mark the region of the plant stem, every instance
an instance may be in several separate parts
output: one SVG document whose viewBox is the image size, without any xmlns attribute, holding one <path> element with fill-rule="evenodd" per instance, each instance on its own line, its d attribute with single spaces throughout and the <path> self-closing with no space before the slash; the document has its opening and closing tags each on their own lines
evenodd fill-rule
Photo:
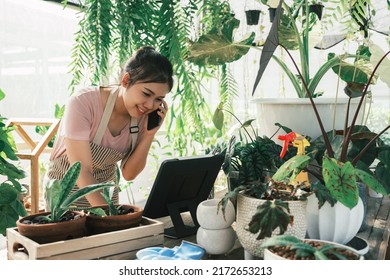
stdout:
<svg viewBox="0 0 390 280">
<path fill-rule="evenodd" d="M 311 93 L 310 92 L 300 70 L 295 61 L 290 53 L 287 48 L 286 48 L 282 45 L 280 45 L 287 53 L 290 57 L 298 73 L 302 80 L 302 83 L 306 91 L 312 105 L 315 114 L 323 136 L 326 147 L 327 152 L 329 157 L 334 157 L 334 154 L 332 149 L 330 143 L 328 136 L 324 128 L 321 118 L 317 109 Z"/>
<path fill-rule="evenodd" d="M 346 137 L 344 137 L 343 142 L 342 149 L 340 157 L 340 161 L 345 162 L 347 157 L 348 144 L 350 141 L 352 133 L 354 127 L 361 107 L 364 99 L 367 93 L 368 89 L 375 74 L 379 66 L 385 58 L 390 52 L 389 50 L 388 52 L 384 54 L 380 60 L 379 60 L 370 76 L 361 96 L 358 106 L 355 112 L 354 117 L 349 128 L 347 132 Z M 370 141 L 363 149 L 363 150 L 367 150 L 369 146 L 374 142 Z M 388 127 L 384 130 L 386 131 L 389 127 Z"/>
</svg>

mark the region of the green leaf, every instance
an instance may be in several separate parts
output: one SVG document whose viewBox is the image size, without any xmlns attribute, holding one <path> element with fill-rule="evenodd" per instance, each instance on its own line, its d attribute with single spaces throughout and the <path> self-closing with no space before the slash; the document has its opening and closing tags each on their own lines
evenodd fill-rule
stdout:
<svg viewBox="0 0 390 280">
<path fill-rule="evenodd" d="M 0 89 L 0 102 L 5 96 L 5 94 L 1 88 Z"/>
<path fill-rule="evenodd" d="M 69 194 L 74 187 L 79 176 L 81 169 L 81 163 L 79 162 L 75 162 L 67 171 L 61 181 L 61 189 L 62 191 L 59 198 L 60 203 L 62 203 Z"/>
<path fill-rule="evenodd" d="M 223 125 L 224 121 L 224 114 L 222 108 L 221 110 L 219 105 L 218 107 L 215 111 L 213 115 L 213 116 L 212 120 L 214 124 L 217 129 L 222 130 Z"/>
<path fill-rule="evenodd" d="M 45 187 L 45 198 L 47 202 L 49 208 L 52 213 L 55 213 L 55 209 L 57 209 L 60 205 L 60 200 L 62 192 L 61 180 L 53 179 L 49 181 L 48 181 L 46 186 Z"/>
<path fill-rule="evenodd" d="M 363 170 L 355 169 L 355 173 L 358 178 L 365 184 L 374 191 L 380 193 L 385 196 L 389 193 L 387 191 L 385 188 L 375 177 L 364 171 Z"/>
<path fill-rule="evenodd" d="M 115 184 L 113 183 L 101 183 L 97 184 L 89 185 L 79 189 L 75 192 L 69 195 L 66 199 L 62 201 L 60 206 L 61 210 L 67 210 L 74 203 L 81 198 L 93 192 L 103 188 L 115 186 Z"/>
<path fill-rule="evenodd" d="M 273 236 L 264 240 L 261 245 L 261 248 L 267 248 L 271 246 L 284 246 L 293 244 L 302 243 L 302 241 L 296 237 L 295 236 L 285 235 L 277 235 Z"/>
<path fill-rule="evenodd" d="M 250 33 L 248 37 L 238 42 L 234 42 L 233 34 L 233 30 L 239 26 L 239 20 L 232 18 L 231 20 L 227 21 L 221 31 L 217 26 L 208 33 L 199 37 L 199 39 L 191 46 L 188 60 L 200 66 L 211 65 L 221 65 L 238 60 L 239 59 L 248 52 L 255 36 L 254 32 Z"/>
<path fill-rule="evenodd" d="M 272 177 L 273 180 L 278 181 L 286 181 L 284 180 L 288 179 L 291 181 L 293 181 L 298 173 L 310 163 L 310 157 L 306 155 L 298 155 L 293 157 L 284 163 L 283 165 L 279 167 L 277 171 Z M 290 177 L 290 175 L 294 173 L 295 175 Z"/>
<path fill-rule="evenodd" d="M 371 64 L 366 61 L 365 59 L 361 59 L 353 64 L 351 64 L 345 61 L 340 59 L 340 63 L 332 68 L 335 74 L 339 75 L 342 80 L 348 83 L 367 84 L 369 75 L 371 74 L 370 68 Z M 328 53 L 328 61 L 335 57 L 335 53 Z"/>
<path fill-rule="evenodd" d="M 3 182 L 4 183 L 0 184 L 0 205 L 7 205 L 11 203 L 17 199 L 18 193 L 15 188 L 11 185 L 7 183 Z"/>
<path fill-rule="evenodd" d="M 6 235 L 6 229 L 11 227 L 15 227 L 16 225 L 16 221 L 17 221 L 19 217 L 18 214 L 13 207 L 9 207 L 9 205 L 0 205 L 0 234 Z"/>
<path fill-rule="evenodd" d="M 89 212 L 98 216 L 103 217 L 107 216 L 105 211 L 101 208 L 90 208 L 92 209 L 88 209 L 88 213 Z"/>
<path fill-rule="evenodd" d="M 246 229 L 252 233 L 256 233 L 259 232 L 257 239 L 262 239 L 266 237 L 270 237 L 275 229 L 279 228 L 279 234 L 282 234 L 286 231 L 289 224 L 292 224 L 292 216 L 290 216 L 290 212 L 289 208 L 288 203 L 280 200 L 272 200 L 274 201 L 267 200 L 262 204 L 258 206 L 256 211 L 248 225 L 248 229 Z"/>
<path fill-rule="evenodd" d="M 325 156 L 323 159 L 323 168 L 322 172 L 325 184 L 332 196 L 347 207 L 351 209 L 357 205 L 359 197 L 358 189 L 356 183 L 355 170 L 353 166 L 350 162 L 343 163 L 336 160 L 336 159 Z"/>
</svg>

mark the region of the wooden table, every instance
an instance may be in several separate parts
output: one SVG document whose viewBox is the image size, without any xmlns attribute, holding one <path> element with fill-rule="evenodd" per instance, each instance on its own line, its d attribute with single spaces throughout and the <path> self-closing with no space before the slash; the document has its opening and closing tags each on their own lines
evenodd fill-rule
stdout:
<svg viewBox="0 0 390 280">
<path fill-rule="evenodd" d="M 390 250 L 388 250 L 389 245 L 390 229 L 390 196 L 385 196 L 387 197 L 379 198 L 367 197 L 367 208 L 366 219 L 367 225 L 366 229 L 362 232 L 358 233 L 357 236 L 364 239 L 368 242 L 369 246 L 369 252 L 365 256 L 366 259 L 377 260 L 390 260 Z"/>
<path fill-rule="evenodd" d="M 388 250 L 390 233 L 390 197 L 387 196 L 383 198 L 379 198 L 367 197 L 367 209 L 366 218 L 367 226 L 364 231 L 357 234 L 357 236 L 366 240 L 370 246 L 369 251 L 365 256 L 365 259 L 372 260 L 390 260 L 390 250 Z M 219 260 L 244 260 L 244 250 L 237 238 L 233 249 L 226 254 L 222 255 L 208 255 L 204 256 L 204 259 Z M 165 237 L 164 240 L 164 246 L 170 248 L 180 245 L 182 240 L 184 240 L 196 243 L 196 235 L 192 235 L 181 239 L 173 239 Z M 163 221 L 166 228 L 172 226 L 169 218 L 167 217 L 158 220 Z M 234 229 L 235 224 L 234 222 L 233 227 Z"/>
</svg>

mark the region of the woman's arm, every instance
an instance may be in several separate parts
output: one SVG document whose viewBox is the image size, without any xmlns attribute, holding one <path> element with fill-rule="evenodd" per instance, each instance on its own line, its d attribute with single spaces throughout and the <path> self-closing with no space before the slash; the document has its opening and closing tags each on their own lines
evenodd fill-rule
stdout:
<svg viewBox="0 0 390 280">
<path fill-rule="evenodd" d="M 168 108 L 166 101 L 162 101 L 163 105 L 160 105 L 158 113 L 161 119 L 159 126 L 156 127 L 150 130 L 147 129 L 148 118 L 146 118 L 143 124 L 143 132 L 138 143 L 133 152 L 125 163 L 122 168 L 122 175 L 124 179 L 128 181 L 135 179 L 138 174 L 143 170 L 146 164 L 148 154 L 155 135 L 160 128 L 165 118 Z"/>
</svg>

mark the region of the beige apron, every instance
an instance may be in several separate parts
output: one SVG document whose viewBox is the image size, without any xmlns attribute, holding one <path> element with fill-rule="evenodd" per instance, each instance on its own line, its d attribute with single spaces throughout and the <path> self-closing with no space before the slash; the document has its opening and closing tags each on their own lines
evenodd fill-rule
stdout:
<svg viewBox="0 0 390 280">
<path fill-rule="evenodd" d="M 113 182 L 118 184 L 119 179 L 117 175 L 117 163 L 123 159 L 122 164 L 125 162 L 134 149 L 137 140 L 138 132 L 137 118 L 131 118 L 131 128 L 130 126 L 131 137 L 129 137 L 129 144 L 130 148 L 128 153 L 122 153 L 113 149 L 101 146 L 101 142 L 109 120 L 114 107 L 119 87 L 115 91 L 111 91 L 108 99 L 96 134 L 93 140 L 90 144 L 90 146 L 92 157 L 92 164 L 93 176 L 99 183 L 106 182 Z M 62 179 L 66 172 L 70 166 L 67 155 L 66 154 L 51 161 L 47 174 L 49 179 Z M 90 207 L 90 204 L 84 197 L 75 204 L 79 207 Z M 112 199 L 115 203 L 118 203 L 118 187 L 115 188 Z M 78 189 L 76 185 L 71 193 Z"/>
</svg>

